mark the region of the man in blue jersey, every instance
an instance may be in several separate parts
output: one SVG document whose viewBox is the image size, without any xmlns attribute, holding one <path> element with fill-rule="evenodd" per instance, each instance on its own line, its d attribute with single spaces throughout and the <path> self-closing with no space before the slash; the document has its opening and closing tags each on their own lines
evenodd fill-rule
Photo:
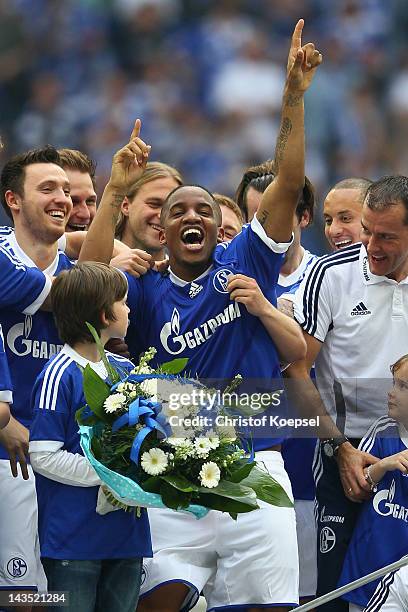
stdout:
<svg viewBox="0 0 408 612">
<path fill-rule="evenodd" d="M 72 209 L 69 181 L 60 163 L 59 154 L 51 146 L 16 156 L 6 163 L 1 174 L 1 190 L 3 206 L 12 213 L 15 231 L 1 236 L 0 243 L 0 256 L 3 263 L 1 283 L 0 318 L 4 333 L 5 347 L 13 384 L 12 416 L 9 423 L 0 433 L 0 465 L 2 488 L 0 499 L 0 589 L 16 589 L 35 590 L 46 586 L 39 557 L 37 527 L 37 508 L 34 479 L 31 468 L 26 462 L 28 447 L 28 428 L 31 420 L 30 397 L 34 381 L 48 359 L 60 350 L 61 345 L 51 313 L 39 310 L 51 287 L 51 277 L 73 265 L 64 254 L 58 251 L 57 241 L 62 235 Z M 23 478 L 19 475 L 19 464 Z"/>
<path fill-rule="evenodd" d="M 7 425 L 10 419 L 10 410 L 9 405 L 12 401 L 12 387 L 11 378 L 8 366 L 7 359 L 4 349 L 4 340 L 1 325 L 0 326 L 0 430 Z"/>
<path fill-rule="evenodd" d="M 282 120 L 275 156 L 277 178 L 266 191 L 257 215 L 232 242 L 215 245 L 222 235 L 220 210 L 209 192 L 195 185 L 176 188 L 168 197 L 162 211 L 161 242 L 168 247 L 170 266 L 167 274 L 148 273 L 141 281 L 129 281 L 130 326 L 128 340 L 131 351 L 137 353 L 152 344 L 157 348 L 157 361 L 163 361 L 177 355 L 189 358 L 188 369 L 201 377 L 230 378 L 239 372 L 246 378 L 257 378 L 264 389 L 280 383 L 280 368 L 276 348 L 260 321 L 239 304 L 240 298 L 230 301 L 228 287 L 232 275 L 241 274 L 255 277 L 265 295 L 276 305 L 275 287 L 281 263 L 281 256 L 289 247 L 295 209 L 304 184 L 304 152 L 303 97 L 322 58 L 312 44 L 301 46 L 302 19 L 295 28 L 288 63 L 288 72 L 283 101 Z M 282 611 L 294 606 L 298 599 L 296 539 L 293 511 L 263 507 L 256 517 L 239 517 L 237 523 L 222 515 L 210 515 L 207 520 L 191 523 L 182 515 L 167 512 L 154 514 L 153 541 L 161 537 L 168 541 L 156 546 L 154 563 L 146 568 L 145 592 L 150 591 L 140 609 L 154 611 L 188 609 L 192 606 L 191 594 L 200 590 L 207 583 L 206 593 L 209 609 L 226 609 L 232 605 L 244 610 L 272 609 Z M 122 198 L 132 178 L 143 170 L 150 149 L 139 138 L 140 122 L 137 121 L 129 144 L 114 156 L 111 177 L 94 221 L 89 231 L 81 258 L 109 261 L 114 227 Z M 259 457 L 278 480 L 291 491 L 280 453 L 281 437 L 268 438 L 269 431 L 262 439 L 255 437 L 254 442 Z M 215 536 L 217 540 L 211 549 L 204 549 Z M 208 538 L 214 520 L 212 536 Z"/>
</svg>

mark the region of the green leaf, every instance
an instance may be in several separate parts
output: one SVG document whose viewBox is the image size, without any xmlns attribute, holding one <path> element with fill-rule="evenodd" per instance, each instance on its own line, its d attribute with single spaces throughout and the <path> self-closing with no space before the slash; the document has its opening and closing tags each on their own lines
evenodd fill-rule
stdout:
<svg viewBox="0 0 408 612">
<path fill-rule="evenodd" d="M 177 358 L 171 361 L 167 362 L 160 365 L 160 371 L 166 374 L 178 374 L 184 370 L 188 362 L 188 358 Z"/>
<path fill-rule="evenodd" d="M 113 385 L 121 380 L 120 376 L 113 366 L 110 363 L 106 356 L 105 350 L 100 338 L 97 332 L 93 326 L 88 322 L 86 322 L 88 329 L 93 337 L 98 349 L 101 359 L 104 364 L 110 380 Z"/>
<path fill-rule="evenodd" d="M 160 493 L 162 497 L 162 501 L 166 506 L 175 510 L 187 508 L 189 504 L 191 499 L 191 495 L 182 492 L 166 482 L 162 481 L 160 488 Z"/>
<path fill-rule="evenodd" d="M 257 498 L 272 505 L 280 507 L 293 507 L 293 504 L 283 488 L 270 474 L 256 466 L 252 469 L 250 473 L 240 484 L 251 488 L 256 493 Z"/>
<path fill-rule="evenodd" d="M 258 504 L 252 505 L 222 496 L 214 494 L 201 493 L 198 498 L 194 498 L 194 501 L 210 509 L 227 512 L 231 515 L 235 515 L 252 511 L 258 508 Z M 208 488 L 207 491 L 211 491 Z"/>
<path fill-rule="evenodd" d="M 99 419 L 107 423 L 111 422 L 103 406 L 104 402 L 110 394 L 110 390 L 109 387 L 90 366 L 88 363 L 83 370 L 83 385 L 84 393 L 87 403 L 91 409 Z"/>
<path fill-rule="evenodd" d="M 188 479 L 181 475 L 171 475 L 167 475 L 161 476 L 161 479 L 165 481 L 177 489 L 184 492 L 188 492 L 199 491 L 200 487 L 197 486 L 189 481 Z"/>
<path fill-rule="evenodd" d="M 156 476 L 152 476 L 140 483 L 140 486 L 146 491 L 152 493 L 159 493 L 160 491 L 161 481 L 160 477 Z"/>
<path fill-rule="evenodd" d="M 239 483 L 249 475 L 252 469 L 256 466 L 256 462 L 248 462 L 247 460 L 243 460 L 243 464 L 234 471 L 229 475 L 228 480 L 235 483 Z"/>
<path fill-rule="evenodd" d="M 100 442 L 96 436 L 92 437 L 91 445 L 91 449 L 94 456 L 98 461 L 102 454 L 102 450 Z"/>
<path fill-rule="evenodd" d="M 255 492 L 248 486 L 245 486 L 240 483 L 235 483 L 225 480 L 221 480 L 217 487 L 212 488 L 198 487 L 201 494 L 220 497 L 235 503 L 237 507 L 233 507 L 229 506 L 228 510 L 234 512 L 247 511 L 258 508 Z M 239 510 L 238 506 L 245 508 L 245 510 Z"/>
</svg>

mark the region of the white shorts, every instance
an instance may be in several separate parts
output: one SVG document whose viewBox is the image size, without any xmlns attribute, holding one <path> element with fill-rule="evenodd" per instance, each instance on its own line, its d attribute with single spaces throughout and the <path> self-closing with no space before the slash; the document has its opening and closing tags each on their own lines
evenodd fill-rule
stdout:
<svg viewBox="0 0 408 612">
<path fill-rule="evenodd" d="M 17 478 L 12 477 L 9 460 L 0 460 L 0 481 L 1 485 L 0 506 L 0 589 L 24 589 L 46 591 L 47 585 L 46 577 L 40 559 L 40 551 L 38 535 L 38 514 L 34 472 L 28 465 L 29 480 L 23 480 L 20 470 Z"/>
<path fill-rule="evenodd" d="M 190 515 L 165 509 L 149 509 L 154 558 L 145 560 L 141 593 L 143 597 L 164 583 L 183 582 L 191 589 L 180 611 L 184 612 L 191 609 L 203 589 L 209 610 L 241 605 L 282 605 L 293 606 L 298 603 L 298 562 L 295 513 L 293 508 L 279 508 L 259 501 L 260 509 L 244 514 L 240 514 L 235 522 L 227 513 L 212 511 L 200 521 Z M 281 453 L 274 451 L 261 451 L 256 454 L 257 461 L 264 463 L 269 472 L 285 489 L 288 495 L 293 499 L 289 479 L 285 471 Z"/>
<path fill-rule="evenodd" d="M 317 529 L 315 521 L 314 509 L 315 501 L 303 500 L 295 500 L 296 525 L 299 556 L 299 596 L 307 598 L 316 596 L 317 584 Z"/>
</svg>

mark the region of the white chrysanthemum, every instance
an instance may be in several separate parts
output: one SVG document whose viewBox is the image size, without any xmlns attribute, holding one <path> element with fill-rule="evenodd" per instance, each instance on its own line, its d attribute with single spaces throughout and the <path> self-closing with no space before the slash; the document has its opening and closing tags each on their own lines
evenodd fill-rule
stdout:
<svg viewBox="0 0 408 612">
<path fill-rule="evenodd" d="M 212 447 L 211 446 L 209 439 L 206 437 L 197 437 L 194 441 L 194 446 L 198 457 L 207 457 Z"/>
<path fill-rule="evenodd" d="M 208 462 L 203 465 L 199 475 L 202 486 L 209 488 L 213 488 L 217 486 L 219 482 L 221 474 L 219 468 L 215 462 Z"/>
<path fill-rule="evenodd" d="M 166 453 L 162 450 L 158 448 L 151 448 L 148 452 L 144 452 L 141 459 L 141 465 L 144 471 L 151 476 L 155 476 L 160 474 L 164 472 L 168 465 L 168 457 Z"/>
<path fill-rule="evenodd" d="M 120 383 L 117 387 L 117 391 L 120 392 L 121 392 L 125 391 L 126 387 L 125 383 Z"/>
<path fill-rule="evenodd" d="M 179 437 L 175 437 L 171 436 L 166 439 L 166 443 L 167 443 L 171 446 L 176 447 L 184 445 L 186 441 L 186 438 Z"/>
<path fill-rule="evenodd" d="M 112 413 L 116 412 L 123 407 L 126 401 L 126 396 L 121 393 L 116 393 L 111 395 L 105 400 L 104 404 L 105 412 Z"/>
<path fill-rule="evenodd" d="M 209 443 L 211 449 L 216 449 L 219 447 L 220 443 L 219 437 L 214 435 L 210 436 L 207 436 Z"/>
<path fill-rule="evenodd" d="M 150 378 L 152 379 L 147 379 L 142 382 L 141 384 L 141 388 L 143 391 L 152 401 L 157 402 L 158 390 L 158 385 L 159 379 L 155 378 Z"/>
</svg>

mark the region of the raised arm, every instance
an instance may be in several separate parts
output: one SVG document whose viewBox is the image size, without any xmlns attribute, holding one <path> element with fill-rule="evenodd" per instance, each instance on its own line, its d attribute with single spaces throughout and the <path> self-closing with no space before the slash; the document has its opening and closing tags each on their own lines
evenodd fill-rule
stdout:
<svg viewBox="0 0 408 612">
<path fill-rule="evenodd" d="M 79 257 L 79 261 L 99 261 L 105 263 L 109 263 L 112 257 L 115 229 L 122 202 L 130 187 L 143 173 L 148 159 L 151 147 L 145 144 L 139 137 L 141 126 L 141 121 L 137 119 L 128 143 L 114 155 L 110 178 L 105 188 L 101 201 L 94 219 L 89 229 Z"/>
<path fill-rule="evenodd" d="M 302 18 L 297 23 L 292 36 L 291 45 L 288 57 L 287 74 L 283 96 L 280 131 L 278 137 L 275 152 L 275 163 L 277 171 L 277 176 L 264 192 L 257 216 L 267 235 L 277 242 L 286 242 L 290 240 L 293 227 L 293 218 L 298 201 L 304 185 L 305 174 L 304 95 L 311 83 L 317 68 L 322 61 L 322 56 L 312 42 L 302 46 L 302 33 L 304 22 Z"/>
</svg>

